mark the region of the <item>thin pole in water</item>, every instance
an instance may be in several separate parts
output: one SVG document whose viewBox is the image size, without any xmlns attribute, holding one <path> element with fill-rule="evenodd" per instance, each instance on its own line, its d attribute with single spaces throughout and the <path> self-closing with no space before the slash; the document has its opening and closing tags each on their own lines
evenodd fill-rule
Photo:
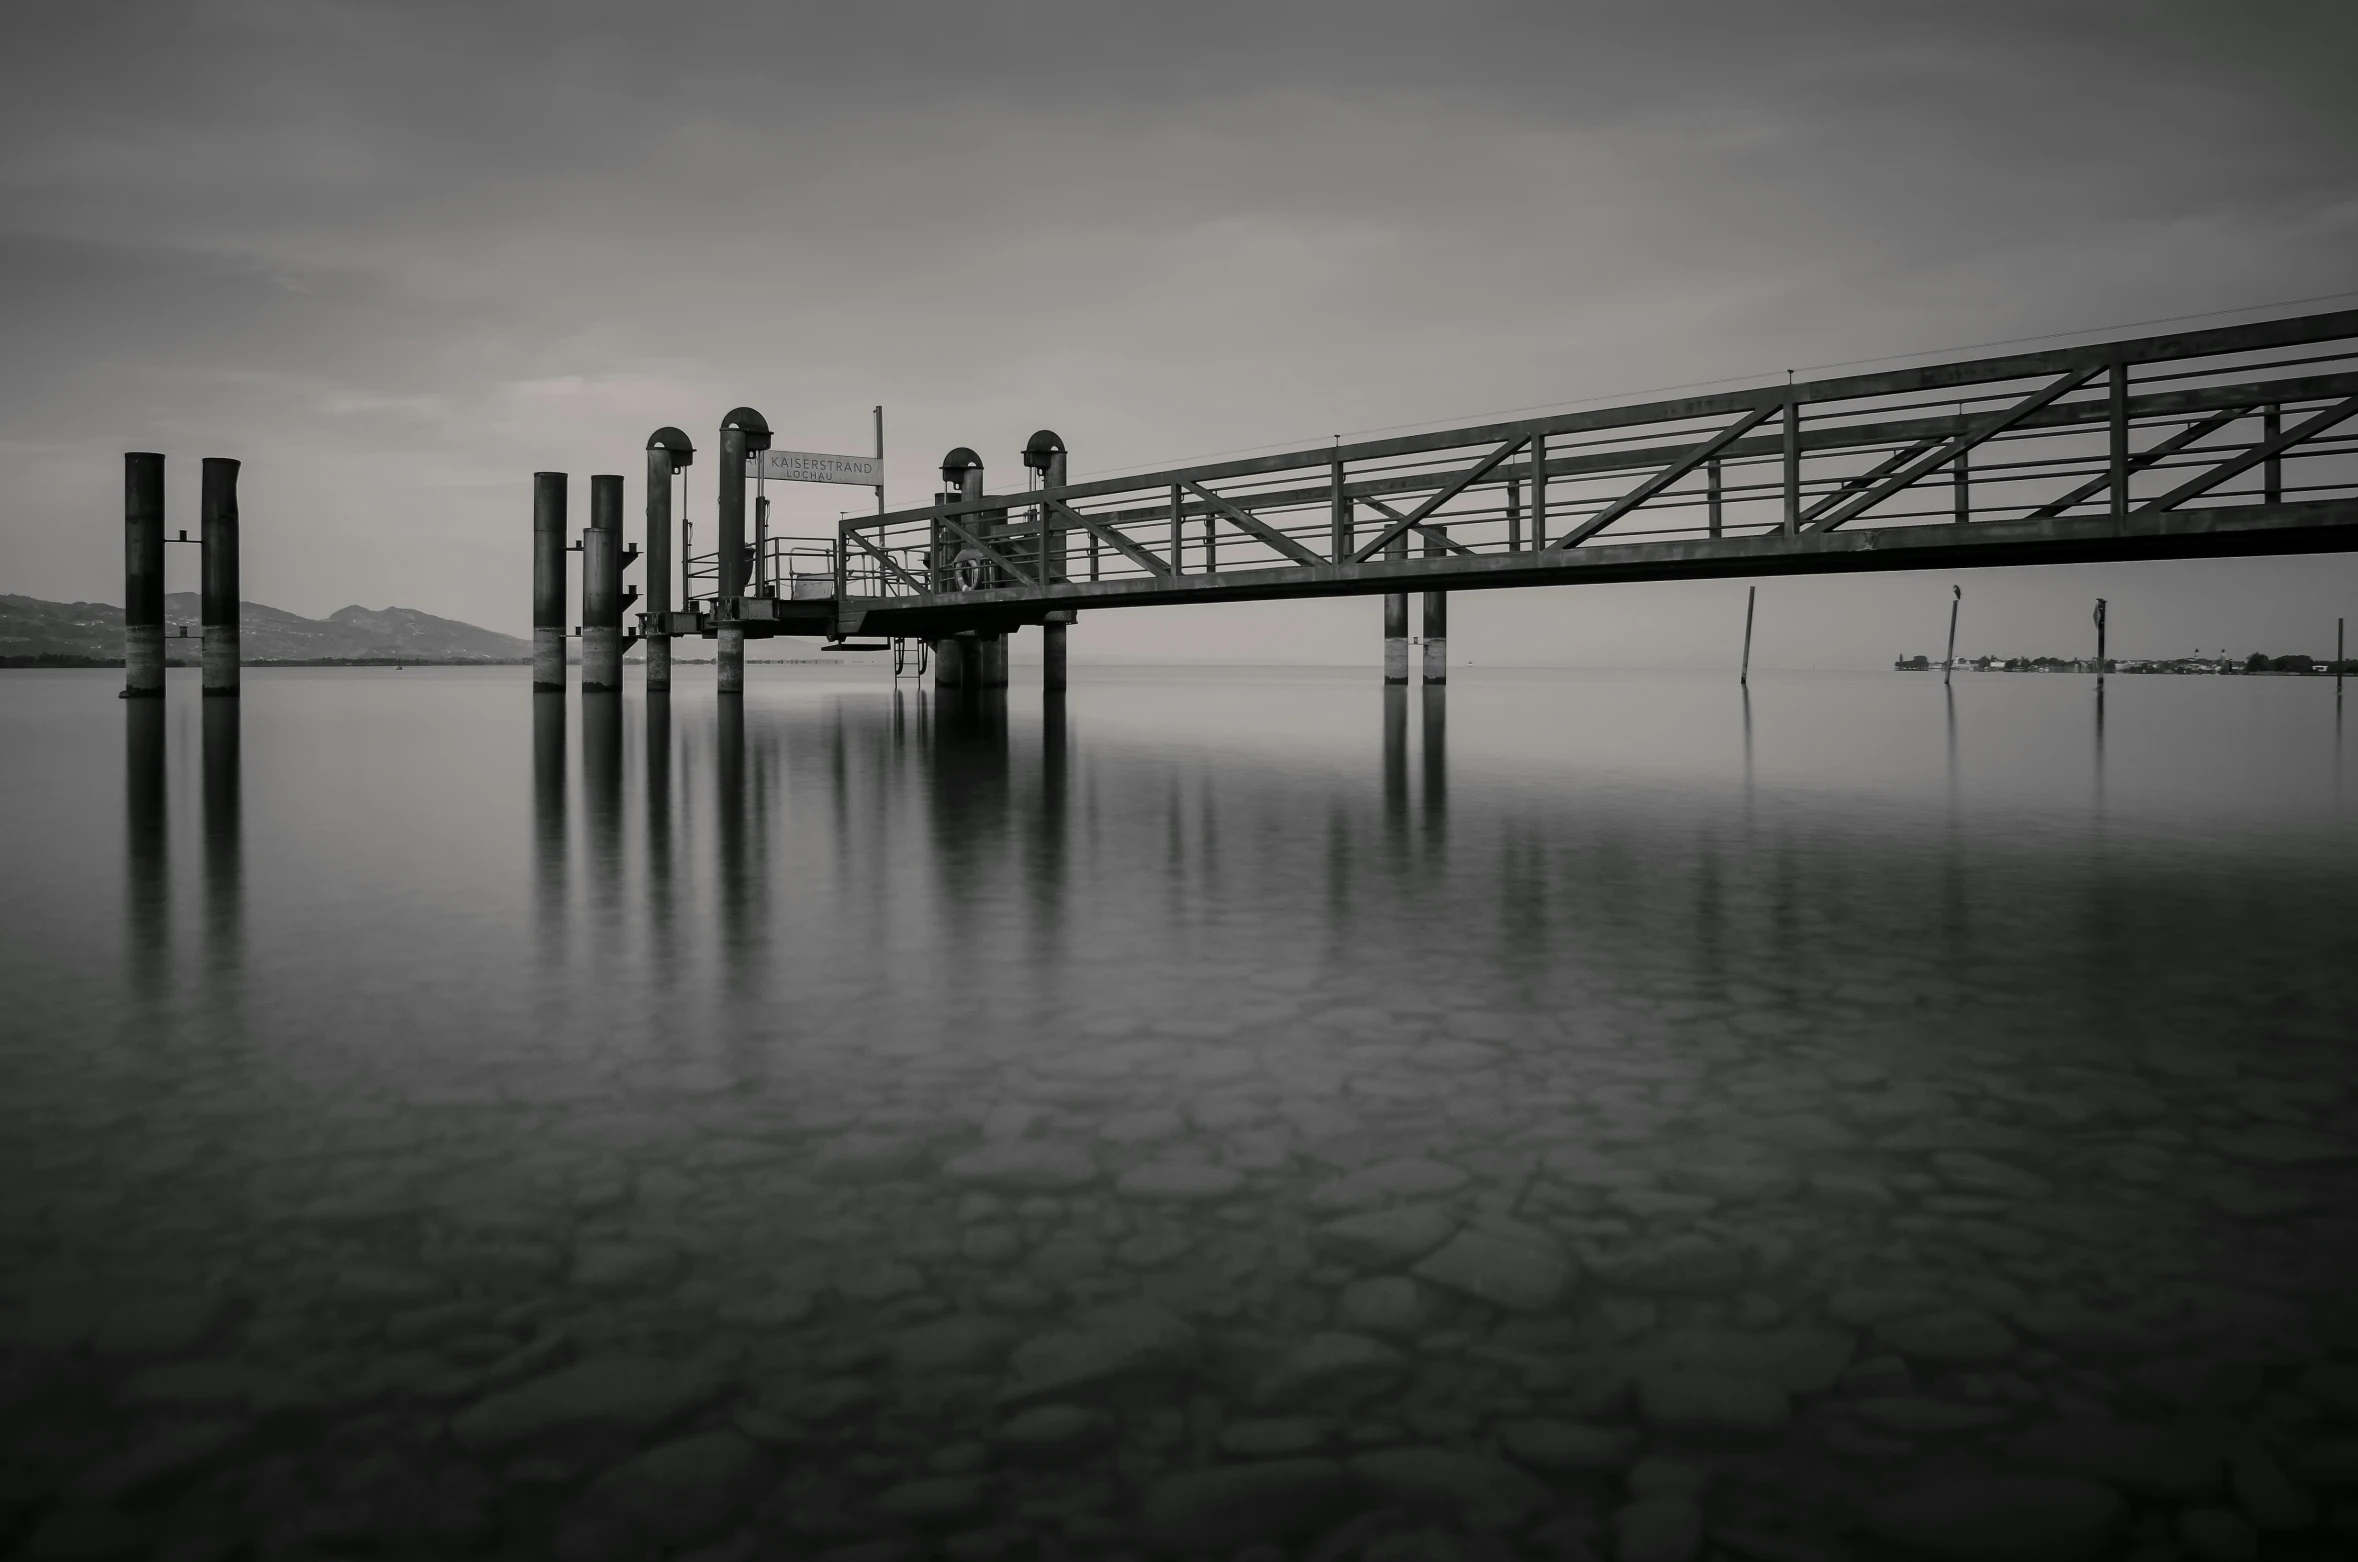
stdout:
<svg viewBox="0 0 2358 1562">
<path fill-rule="evenodd" d="M 1950 619 L 1946 654 L 1944 658 L 1944 685 L 1948 684 L 1953 676 L 1955 640 L 1959 608 L 1961 604 L 1961 586 L 1953 586 L 1952 610 Z"/>
<path fill-rule="evenodd" d="M 1747 586 L 1747 609 L 1739 684 L 1748 687 L 1749 662 L 1752 643 L 1757 586 Z"/>
<path fill-rule="evenodd" d="M 2097 645 L 2096 672 L 2100 681 L 2106 670 L 2107 614 L 2107 599 L 2099 598 L 2096 603 L 2093 617 L 2097 635 Z"/>
</svg>

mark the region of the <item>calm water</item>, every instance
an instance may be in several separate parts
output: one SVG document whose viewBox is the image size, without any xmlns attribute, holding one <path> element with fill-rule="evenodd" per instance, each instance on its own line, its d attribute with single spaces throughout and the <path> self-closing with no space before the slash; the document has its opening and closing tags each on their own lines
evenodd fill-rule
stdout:
<svg viewBox="0 0 2358 1562">
<path fill-rule="evenodd" d="M 694 679 L 670 703 L 531 696 L 519 670 L 254 672 L 244 701 L 124 706 L 113 673 L 0 674 L 0 1350 L 0 1543 L 31 1557 L 1257 1558 L 2330 1557 L 2358 1545 L 2358 962 L 2358 766 L 2326 680 L 2115 678 L 2007 677 L 1845 676 L 1725 679 L 1471 672 L 1445 695 L 1380 690 L 1365 671 L 1084 673 L 1064 708 L 948 704 L 868 670 L 758 669 L 740 713 Z"/>
</svg>

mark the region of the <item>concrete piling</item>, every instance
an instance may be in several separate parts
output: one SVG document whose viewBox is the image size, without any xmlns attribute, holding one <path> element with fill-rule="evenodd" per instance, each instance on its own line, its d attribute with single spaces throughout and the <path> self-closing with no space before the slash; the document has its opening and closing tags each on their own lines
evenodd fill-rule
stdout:
<svg viewBox="0 0 2358 1562">
<path fill-rule="evenodd" d="M 1422 631 L 1422 680 L 1427 685 L 1444 685 L 1447 680 L 1447 593 L 1443 591 L 1423 592 Z M 1445 555 L 1446 549 L 1438 537 L 1427 537 L 1425 556 L 1437 559 Z"/>
<path fill-rule="evenodd" d="M 569 477 L 565 473 L 544 471 L 534 473 L 533 512 L 533 689 L 537 692 L 562 692 L 565 687 L 565 528 Z"/>
<path fill-rule="evenodd" d="M 621 691 L 621 515 L 623 503 L 623 479 L 620 475 L 602 474 L 591 477 L 589 526 L 582 532 L 582 689 L 587 694 Z"/>
<path fill-rule="evenodd" d="M 715 618 L 717 637 L 718 691 L 724 695 L 741 695 L 744 687 L 744 630 L 740 612 L 745 589 L 746 464 L 751 453 L 770 448 L 770 430 L 761 413 L 741 406 L 725 416 L 720 426 L 715 516 L 716 546 Z"/>
<path fill-rule="evenodd" d="M 1384 597 L 1384 683 L 1388 686 L 1405 685 L 1410 682 L 1408 611 L 1408 595 L 1404 593 L 1387 593 Z M 1404 560 L 1408 557 L 1406 532 L 1385 546 L 1386 560 Z"/>
<path fill-rule="evenodd" d="M 1042 626 L 1043 640 L 1043 664 L 1042 687 L 1045 692 L 1060 694 L 1068 689 L 1067 632 L 1076 615 L 1070 610 L 1050 610 Z"/>
<path fill-rule="evenodd" d="M 237 485 L 241 462 L 226 458 L 203 459 L 200 510 L 201 562 L 202 693 L 209 697 L 238 697 L 241 689 L 240 591 L 240 530 Z"/>
<path fill-rule="evenodd" d="M 161 698 L 164 693 L 165 499 L 163 454 L 148 452 L 125 453 L 125 515 L 124 698 Z"/>
<path fill-rule="evenodd" d="M 650 434 L 646 447 L 645 538 L 647 581 L 645 592 L 646 691 L 650 694 L 669 694 L 671 686 L 671 627 L 673 547 L 672 481 L 678 472 L 693 462 L 693 447 L 685 433 L 669 425 Z"/>
<path fill-rule="evenodd" d="M 1067 446 L 1054 431 L 1043 429 L 1031 436 L 1022 455 L 1026 466 L 1037 474 L 1040 488 L 1061 489 L 1069 480 Z M 1066 531 L 1056 514 L 1043 504 L 1034 519 L 1042 583 L 1058 583 L 1069 578 Z M 1042 625 L 1043 653 L 1043 691 L 1063 691 L 1067 686 L 1067 631 L 1074 617 L 1070 610 L 1050 611 Z"/>
</svg>

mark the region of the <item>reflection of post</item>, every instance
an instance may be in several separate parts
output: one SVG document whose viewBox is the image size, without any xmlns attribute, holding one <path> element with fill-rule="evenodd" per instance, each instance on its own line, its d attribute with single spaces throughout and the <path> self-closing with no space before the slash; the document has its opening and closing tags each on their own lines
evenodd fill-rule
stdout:
<svg viewBox="0 0 2358 1562">
<path fill-rule="evenodd" d="M 1387 684 L 1383 691 L 1382 739 L 1383 791 L 1383 810 L 1388 832 L 1396 838 L 1405 827 L 1408 808 L 1407 716 L 1405 688 Z"/>
<path fill-rule="evenodd" d="M 556 955 L 562 935 L 567 889 L 566 704 L 562 691 L 538 693 L 534 698 L 533 775 L 537 904 L 546 955 Z"/>
<path fill-rule="evenodd" d="M 653 951 L 660 980 L 668 977 L 673 966 L 671 936 L 673 885 L 673 853 L 671 787 L 671 714 L 669 698 L 660 694 L 647 700 L 644 712 L 644 761 L 647 808 L 646 839 L 649 914 Z"/>
<path fill-rule="evenodd" d="M 131 700 L 126 708 L 126 950 L 134 988 L 142 999 L 160 999 L 169 970 L 169 856 L 164 708 L 160 700 L 143 697 Z"/>
<path fill-rule="evenodd" d="M 1039 827 L 1029 863 L 1032 894 L 1032 931 L 1036 949 L 1032 969 L 1040 974 L 1055 968 L 1063 949 L 1063 898 L 1068 797 L 1067 696 L 1061 687 L 1044 691 L 1041 748 Z"/>
<path fill-rule="evenodd" d="M 740 701 L 723 701 L 718 714 L 715 750 L 716 780 L 716 845 L 721 893 L 721 929 L 725 966 L 724 985 L 734 990 L 744 970 L 749 886 L 747 867 L 748 836 L 746 763 L 743 707 Z"/>
<path fill-rule="evenodd" d="M 226 974 L 242 962 L 242 785 L 240 701 L 216 698 L 203 704 L 202 755 L 203 856 L 207 903 L 207 963 L 215 974 Z"/>
<path fill-rule="evenodd" d="M 1437 681 L 1431 681 L 1420 691 L 1421 715 L 1422 808 L 1427 835 L 1437 835 L 1444 825 L 1447 805 L 1446 688 Z"/>
<path fill-rule="evenodd" d="M 622 799 L 621 700 L 617 694 L 590 694 L 586 692 L 581 704 L 583 731 L 583 767 L 586 831 L 595 921 L 614 915 L 618 907 L 622 863 Z"/>
</svg>

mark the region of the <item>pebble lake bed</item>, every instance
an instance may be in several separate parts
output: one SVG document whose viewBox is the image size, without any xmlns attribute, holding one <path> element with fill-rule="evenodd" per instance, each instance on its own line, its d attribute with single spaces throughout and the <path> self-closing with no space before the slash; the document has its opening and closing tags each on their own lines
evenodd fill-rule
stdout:
<svg viewBox="0 0 2358 1562">
<path fill-rule="evenodd" d="M 2358 787 L 2326 680 L 2116 680 L 2097 724 L 2092 679 L 1759 678 L 1475 672 L 1442 692 L 1379 689 L 1363 671 L 1080 669 L 1066 704 L 962 705 L 863 671 L 757 667 L 740 711 L 690 681 L 669 702 L 528 695 L 514 669 L 255 672 L 242 702 L 116 703 L 110 673 L 8 673 L 0 684 L 0 871 L 0 1555 L 37 1559 L 443 1558 L 1241 1562 L 2045 1562 L 2358 1557 Z"/>
</svg>

